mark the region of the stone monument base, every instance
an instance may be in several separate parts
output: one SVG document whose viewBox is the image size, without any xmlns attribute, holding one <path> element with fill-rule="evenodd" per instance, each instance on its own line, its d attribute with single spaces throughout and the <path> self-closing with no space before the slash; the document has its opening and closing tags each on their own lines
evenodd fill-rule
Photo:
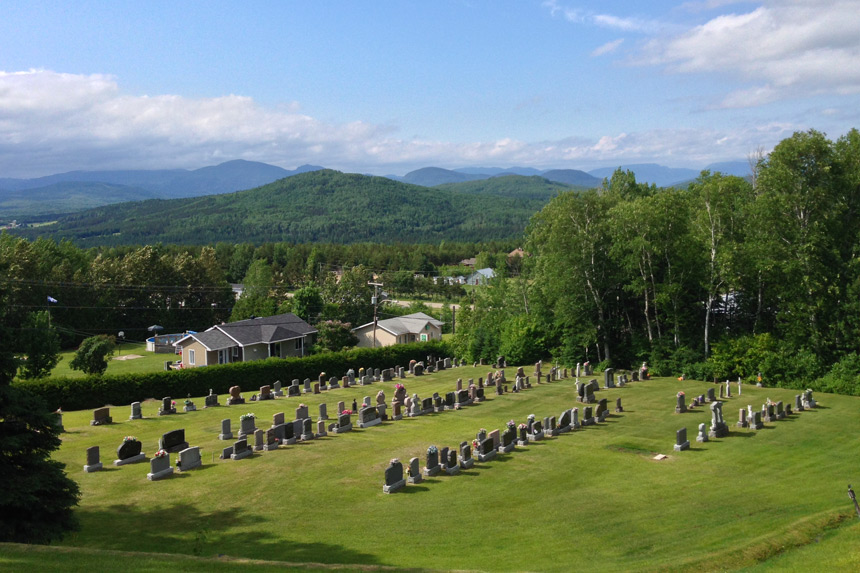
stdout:
<svg viewBox="0 0 860 573">
<path fill-rule="evenodd" d="M 144 453 L 141 453 L 137 455 L 123 460 L 116 459 L 113 463 L 114 466 L 120 466 L 129 464 L 138 463 L 146 460 L 146 457 Z"/>
</svg>

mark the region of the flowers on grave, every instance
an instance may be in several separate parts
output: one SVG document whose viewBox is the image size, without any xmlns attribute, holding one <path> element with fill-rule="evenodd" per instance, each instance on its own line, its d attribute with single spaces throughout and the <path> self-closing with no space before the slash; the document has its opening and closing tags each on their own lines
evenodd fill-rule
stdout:
<svg viewBox="0 0 860 573">
<path fill-rule="evenodd" d="M 685 396 L 685 393 L 683 391 L 679 391 L 676 396 L 679 397 Z"/>
<path fill-rule="evenodd" d="M 486 428 L 480 428 L 479 433 L 482 434 L 486 434 L 487 432 Z"/>
<path fill-rule="evenodd" d="M 159 458 L 163 458 L 168 456 L 168 452 L 163 449 L 159 449 L 154 455 L 154 457 Z"/>
<path fill-rule="evenodd" d="M 516 427 L 516 424 L 514 420 L 509 420 L 506 425 L 507 425 L 508 428 L 512 429 Z"/>
<path fill-rule="evenodd" d="M 192 402 L 190 398 L 187 398 L 184 403 L 185 403 L 186 406 L 188 406 L 192 404 Z"/>
<path fill-rule="evenodd" d="M 395 389 L 398 390 L 404 389 L 404 385 L 399 383 L 398 383 L 396 384 L 395 385 Z"/>
<path fill-rule="evenodd" d="M 459 403 L 457 403 L 454 405 L 454 409 L 456 410 L 460 410 L 461 407 Z"/>
<path fill-rule="evenodd" d="M 479 447 L 479 443 L 477 439 L 473 439 L 472 442 L 472 449 L 477 452 Z"/>
<path fill-rule="evenodd" d="M 176 402 L 175 401 L 171 401 L 171 406 L 174 407 L 176 406 Z"/>
<path fill-rule="evenodd" d="M 132 436 L 125 436 L 123 439 L 123 443 L 132 442 L 137 442 L 138 440 L 136 437 Z"/>
<path fill-rule="evenodd" d="M 307 407 L 306 404 L 302 403 L 300 403 L 299 406 L 299 408 L 305 408 Z"/>
<path fill-rule="evenodd" d="M 390 460 L 390 464 L 393 465 L 399 464 L 400 462 L 401 461 L 397 458 L 394 458 Z"/>
<path fill-rule="evenodd" d="M 253 413 L 247 413 L 240 416 L 240 420 L 253 419 L 255 418 L 255 414 Z"/>
<path fill-rule="evenodd" d="M 523 430 L 528 428 L 527 424 L 523 423 L 520 423 L 518 427 L 518 429 Z"/>
<path fill-rule="evenodd" d="M 533 414 L 529 414 L 527 417 L 528 420 L 531 421 L 535 420 L 535 415 Z"/>
<path fill-rule="evenodd" d="M 59 408 L 54 412 L 57 414 L 61 414 L 63 413 L 61 407 Z"/>
<path fill-rule="evenodd" d="M 429 456 L 431 454 L 435 454 L 438 452 L 438 448 L 434 445 L 432 445 L 428 448 L 427 452 Z"/>
<path fill-rule="evenodd" d="M 343 414 L 350 415 L 353 413 L 351 409 L 345 409 L 340 413 Z"/>
</svg>

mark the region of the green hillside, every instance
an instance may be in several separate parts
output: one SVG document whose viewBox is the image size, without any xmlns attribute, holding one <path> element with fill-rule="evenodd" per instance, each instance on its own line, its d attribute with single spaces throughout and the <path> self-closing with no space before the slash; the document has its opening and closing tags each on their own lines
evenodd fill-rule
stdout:
<svg viewBox="0 0 860 573">
<path fill-rule="evenodd" d="M 434 242 L 442 240 L 477 241 L 509 238 L 521 235 L 531 215 L 541 209 L 550 195 L 523 197 L 466 194 L 452 189 L 431 189 L 398 182 L 385 178 L 323 170 L 299 174 L 255 189 L 228 194 L 170 200 L 156 200 L 107 206 L 63 217 L 56 224 L 19 232 L 27 237 L 46 236 L 70 239 L 82 246 L 156 243 L 207 244 L 219 241 L 238 242 L 258 242 L 269 241 L 353 243 L 358 242 Z"/>
<path fill-rule="evenodd" d="M 535 200 L 548 201 L 562 192 L 570 191 L 572 186 L 562 183 L 554 182 L 540 176 L 503 175 L 475 181 L 439 185 L 434 188 L 473 195 L 486 195 L 500 197 Z"/>
<path fill-rule="evenodd" d="M 155 198 L 155 193 L 140 188 L 117 184 L 97 182 L 60 182 L 37 188 L 14 190 L 0 190 L 0 222 L 18 218 L 58 214 L 65 214 L 111 204 Z"/>
</svg>

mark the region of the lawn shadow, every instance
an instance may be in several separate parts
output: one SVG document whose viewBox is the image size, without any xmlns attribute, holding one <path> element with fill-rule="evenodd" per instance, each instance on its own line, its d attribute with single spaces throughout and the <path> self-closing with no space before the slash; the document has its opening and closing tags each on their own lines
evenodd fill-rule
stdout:
<svg viewBox="0 0 860 573">
<path fill-rule="evenodd" d="M 750 430 L 743 431 L 737 430 L 730 430 L 728 436 L 728 437 L 735 438 L 737 437 L 742 438 L 750 438 L 755 436 L 755 432 Z"/>
<path fill-rule="evenodd" d="M 128 550 L 129 546 L 140 550 L 201 556 L 229 555 L 250 558 L 261 557 L 294 562 L 315 562 L 382 565 L 380 558 L 373 554 L 356 551 L 334 543 L 313 542 L 303 543 L 284 538 L 280 539 L 274 552 L 271 543 L 271 530 L 264 516 L 251 513 L 240 507 L 232 507 L 205 512 L 188 503 L 176 503 L 171 505 L 164 503 L 147 508 L 134 504 L 119 504 L 96 508 L 81 508 L 76 511 L 87 534 L 88 545 L 103 549 Z M 70 541 L 75 542 L 72 534 Z"/>
<path fill-rule="evenodd" d="M 393 493 L 400 494 L 412 494 L 425 492 L 430 491 L 430 488 L 423 486 L 419 484 L 415 484 L 407 483 L 406 487 L 405 487 Z M 423 480 L 419 483 L 423 483 L 428 480 Z"/>
</svg>

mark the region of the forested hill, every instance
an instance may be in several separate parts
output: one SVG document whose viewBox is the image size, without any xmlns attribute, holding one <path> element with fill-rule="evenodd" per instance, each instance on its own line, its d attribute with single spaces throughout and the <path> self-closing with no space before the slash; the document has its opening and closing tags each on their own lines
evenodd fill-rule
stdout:
<svg viewBox="0 0 860 573">
<path fill-rule="evenodd" d="M 106 206 L 65 216 L 52 225 L 17 232 L 32 239 L 38 236 L 70 239 L 80 246 L 165 243 L 186 244 L 208 244 L 218 242 L 262 242 L 266 241 L 351 243 L 360 242 L 434 242 L 443 240 L 478 241 L 516 237 L 522 234 L 531 216 L 545 205 L 547 198 L 521 198 L 462 193 L 448 189 L 427 188 L 394 181 L 386 178 L 322 170 L 295 175 L 255 189 L 228 194 L 169 200 L 155 200 Z"/>
<path fill-rule="evenodd" d="M 436 189 L 454 191 L 452 192 L 512 198 L 548 201 L 562 192 L 570 191 L 573 187 L 560 183 L 554 182 L 539 176 L 504 175 L 481 180 L 458 183 L 445 184 L 434 187 Z M 580 191 L 586 187 L 579 187 Z"/>
</svg>

